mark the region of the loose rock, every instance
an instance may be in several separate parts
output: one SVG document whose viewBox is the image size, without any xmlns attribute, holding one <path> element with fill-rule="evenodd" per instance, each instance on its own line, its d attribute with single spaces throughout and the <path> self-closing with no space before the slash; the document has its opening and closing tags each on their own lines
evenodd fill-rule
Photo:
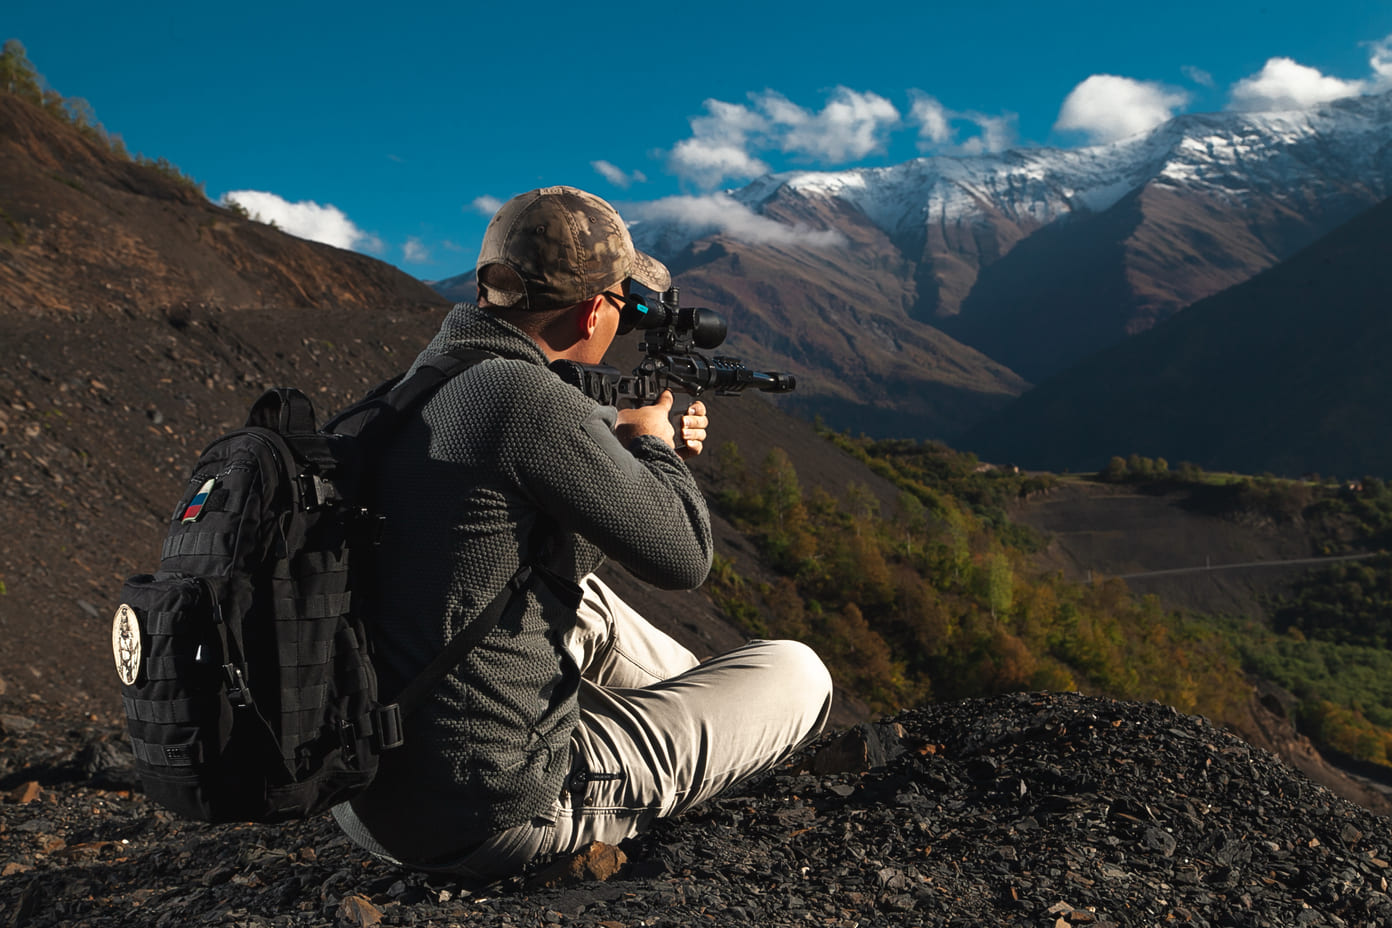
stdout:
<svg viewBox="0 0 1392 928">
<path fill-rule="evenodd" d="M 871 728 L 885 749 L 882 760 L 857 770 L 818 773 L 812 760 L 831 744 L 866 734 L 829 734 L 775 770 L 615 848 L 600 846 L 564 861 L 539 861 L 529 874 L 483 890 L 452 879 L 394 869 L 357 850 L 326 816 L 280 826 L 208 826 L 179 820 L 134 792 L 97 788 L 95 778 L 125 751 L 119 733 L 83 716 L 76 721 L 47 703 L 33 706 L 34 730 L 0 739 L 0 794 L 38 782 L 41 801 L 0 804 L 0 923 L 37 928 L 141 928 L 202 923 L 297 928 L 375 925 L 804 925 L 1042 926 L 1106 928 L 1176 924 L 1222 926 L 1392 926 L 1392 899 L 1387 894 L 1392 823 L 1317 787 L 1273 756 L 1169 707 L 1062 694 L 1022 694 L 925 707 Z"/>
<path fill-rule="evenodd" d="M 374 928 L 381 923 L 383 917 L 381 911 L 375 907 L 368 898 L 358 893 L 344 897 L 337 910 L 337 917 L 340 924 L 354 928 Z"/>
</svg>

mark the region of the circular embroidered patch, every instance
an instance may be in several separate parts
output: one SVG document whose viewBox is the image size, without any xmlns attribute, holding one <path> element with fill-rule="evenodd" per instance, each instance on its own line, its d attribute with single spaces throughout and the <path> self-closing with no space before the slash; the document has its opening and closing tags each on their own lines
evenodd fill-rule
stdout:
<svg viewBox="0 0 1392 928">
<path fill-rule="evenodd" d="M 136 613 L 129 605 L 123 604 L 117 609 L 112 628 L 112 645 L 118 676 L 125 685 L 134 685 L 140 670 L 142 655 L 141 633 Z"/>
</svg>

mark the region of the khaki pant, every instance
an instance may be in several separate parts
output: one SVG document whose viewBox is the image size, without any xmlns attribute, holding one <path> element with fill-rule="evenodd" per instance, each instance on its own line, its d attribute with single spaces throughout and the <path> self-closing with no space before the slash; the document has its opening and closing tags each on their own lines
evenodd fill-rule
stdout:
<svg viewBox="0 0 1392 928">
<path fill-rule="evenodd" d="M 831 704 L 832 684 L 826 668 L 811 649 L 797 641 L 756 641 L 701 663 L 685 648 L 647 622 L 592 574 L 581 583 L 585 594 L 575 628 L 564 643 L 584 674 L 579 689 L 580 724 L 571 741 L 571 776 L 548 815 L 500 833 L 445 870 L 484 882 L 517 873 L 534 856 L 575 851 L 595 841 L 614 844 L 647 828 L 654 820 L 681 812 L 749 776 L 772 767 L 824 727 Z M 360 823 L 345 820 L 346 804 L 334 812 L 349 835 L 372 851 Z"/>
</svg>

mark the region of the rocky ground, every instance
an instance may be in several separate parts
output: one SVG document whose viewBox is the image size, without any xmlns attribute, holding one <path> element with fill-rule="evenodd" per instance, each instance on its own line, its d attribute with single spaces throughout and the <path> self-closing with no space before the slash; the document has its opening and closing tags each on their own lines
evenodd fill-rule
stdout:
<svg viewBox="0 0 1392 928">
<path fill-rule="evenodd" d="M 725 924 L 851 926 L 880 924 L 954 926 L 1380 926 L 1392 924 L 1388 881 L 1392 823 L 1318 787 L 1267 752 L 1170 708 L 1074 695 L 1022 694 L 928 707 L 822 739 L 786 766 L 618 848 L 598 847 L 581 859 L 546 863 L 525 878 L 482 891 L 384 866 L 346 842 L 327 818 L 286 826 L 208 826 L 180 821 L 143 799 L 132 777 L 121 733 L 106 723 L 11 699 L 0 708 L 0 926 L 440 926 L 465 924 L 606 926 Z"/>
</svg>

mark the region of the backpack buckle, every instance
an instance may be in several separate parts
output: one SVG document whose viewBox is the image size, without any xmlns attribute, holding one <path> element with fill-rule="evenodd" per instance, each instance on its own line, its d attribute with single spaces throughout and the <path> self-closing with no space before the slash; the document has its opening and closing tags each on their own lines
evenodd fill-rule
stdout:
<svg viewBox="0 0 1392 928">
<path fill-rule="evenodd" d="M 340 751 L 345 762 L 350 766 L 356 767 L 357 761 L 356 731 L 353 723 L 346 720 L 340 720 L 338 727 L 338 732 L 340 740 Z"/>
<path fill-rule="evenodd" d="M 379 752 L 399 747 L 404 743 L 403 720 L 399 704 L 393 703 L 385 706 L 381 706 L 372 713 L 374 731 L 372 736 L 374 749 Z"/>
<path fill-rule="evenodd" d="M 301 471 L 296 478 L 299 487 L 302 511 L 314 511 L 338 500 L 338 496 L 331 482 L 320 475 L 311 471 Z"/>
<path fill-rule="evenodd" d="M 369 546 L 379 547 L 385 534 L 386 517 L 380 514 L 374 514 L 363 508 L 362 512 L 367 528 L 366 532 Z"/>
<path fill-rule="evenodd" d="M 223 665 L 222 669 L 227 683 L 227 696 L 237 707 L 246 708 L 252 705 L 253 701 L 241 667 L 231 663 Z"/>
</svg>

